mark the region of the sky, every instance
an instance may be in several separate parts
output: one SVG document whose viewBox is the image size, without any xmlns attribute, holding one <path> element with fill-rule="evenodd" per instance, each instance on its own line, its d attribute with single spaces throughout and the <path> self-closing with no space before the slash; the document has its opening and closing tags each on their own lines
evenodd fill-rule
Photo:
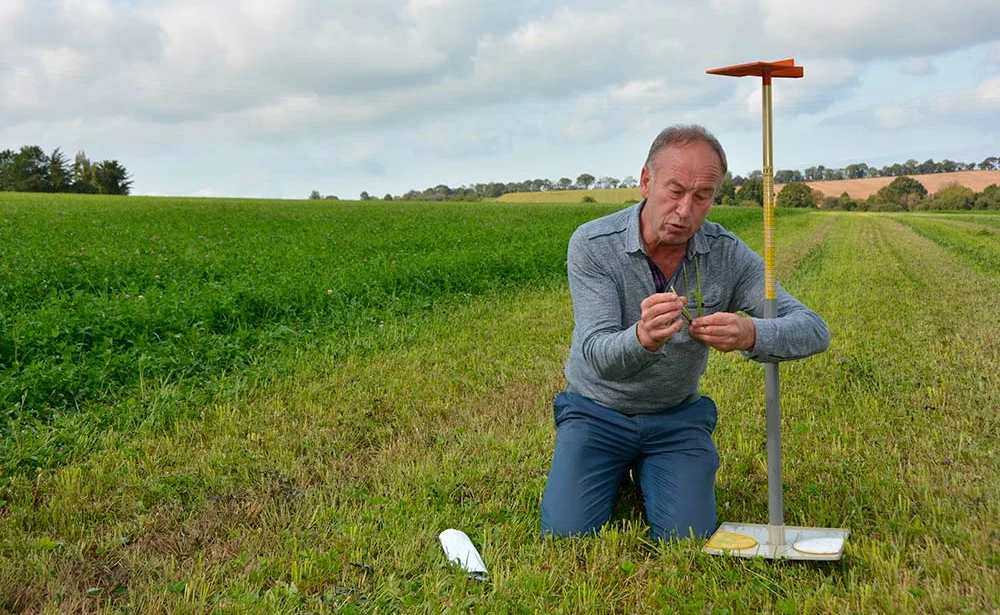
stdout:
<svg viewBox="0 0 1000 615">
<path fill-rule="evenodd" d="M 363 191 L 379 196 L 436 186 L 589 175 L 638 178 L 651 140 L 666 125 L 702 123 L 722 141 L 735 175 L 761 168 L 761 80 L 706 75 L 708 69 L 740 63 L 794 58 L 805 69 L 805 78 L 774 80 L 774 168 L 841 167 L 861 161 L 873 166 L 930 158 L 974 162 L 1000 155 L 1000 1 L 994 0 L 671 0 L 33 0 L 0 0 L 0 149 L 33 145 L 122 162 L 133 176 L 132 194 L 305 199 L 312 191 L 354 199 Z"/>
</svg>

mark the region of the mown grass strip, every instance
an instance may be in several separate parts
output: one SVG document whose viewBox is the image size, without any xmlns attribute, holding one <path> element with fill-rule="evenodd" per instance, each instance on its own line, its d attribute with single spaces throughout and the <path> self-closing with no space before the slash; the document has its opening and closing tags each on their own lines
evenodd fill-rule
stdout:
<svg viewBox="0 0 1000 615">
<path fill-rule="evenodd" d="M 951 217 L 923 216 L 893 217 L 898 221 L 925 237 L 953 252 L 986 274 L 1000 274 L 1000 230 L 987 222 L 1000 220 L 1000 216 L 979 215 L 975 216 Z"/>
<path fill-rule="evenodd" d="M 996 349 L 996 286 L 937 246 L 883 218 L 843 215 L 820 253 L 812 253 L 792 275 L 796 294 L 827 319 L 834 337 L 831 349 L 822 356 L 782 365 L 782 405 L 784 410 L 786 523 L 852 528 L 843 575 L 844 595 L 802 596 L 795 603 L 813 605 L 803 612 L 933 612 L 959 609 L 982 610 L 997 601 L 997 583 L 975 580 L 997 566 L 989 520 L 998 513 L 996 448 L 997 420 L 991 411 L 1000 388 L 996 375 L 1000 361 Z M 760 369 L 720 356 L 710 366 L 703 383 L 726 411 L 715 434 L 724 461 L 719 477 L 720 515 L 724 520 L 766 522 L 766 463 Z M 941 300 L 936 291 L 940 279 L 956 280 L 958 302 Z M 977 331 L 989 331 L 979 340 Z"/>
<path fill-rule="evenodd" d="M 917 220 L 925 218 L 941 220 L 945 220 L 984 227 L 996 228 L 1000 226 L 1000 216 L 995 211 L 985 210 L 965 210 L 957 212 L 945 212 L 941 211 L 933 212 L 910 212 L 903 218 Z"/>
</svg>

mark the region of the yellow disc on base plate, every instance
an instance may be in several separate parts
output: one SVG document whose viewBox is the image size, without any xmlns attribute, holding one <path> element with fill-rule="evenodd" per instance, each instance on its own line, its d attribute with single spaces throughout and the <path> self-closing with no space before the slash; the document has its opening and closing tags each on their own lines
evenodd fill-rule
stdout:
<svg viewBox="0 0 1000 615">
<path fill-rule="evenodd" d="M 715 549 L 731 551 L 732 550 L 739 550 L 752 548 L 758 544 L 756 540 L 752 537 L 747 535 L 725 531 L 717 531 L 707 543 L 706 547 Z"/>
</svg>

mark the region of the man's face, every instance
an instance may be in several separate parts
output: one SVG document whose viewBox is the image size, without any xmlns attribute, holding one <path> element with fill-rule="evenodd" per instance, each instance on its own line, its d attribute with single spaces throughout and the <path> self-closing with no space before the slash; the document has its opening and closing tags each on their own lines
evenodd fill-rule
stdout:
<svg viewBox="0 0 1000 615">
<path fill-rule="evenodd" d="M 711 208 L 716 190 L 722 179 L 722 166 L 719 156 L 709 144 L 701 141 L 695 141 L 683 146 L 670 146 L 659 151 L 652 161 L 654 173 L 650 174 L 646 168 L 642 169 L 640 183 L 641 194 L 647 200 L 641 215 L 642 237 L 648 249 L 654 249 L 661 246 L 685 245 L 701 226 Z"/>
</svg>

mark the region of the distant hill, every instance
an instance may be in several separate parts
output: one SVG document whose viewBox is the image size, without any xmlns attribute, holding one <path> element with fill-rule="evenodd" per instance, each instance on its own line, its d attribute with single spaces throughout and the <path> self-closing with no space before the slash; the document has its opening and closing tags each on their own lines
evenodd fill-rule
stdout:
<svg viewBox="0 0 1000 615">
<path fill-rule="evenodd" d="M 980 192 L 989 185 L 996 184 L 1000 185 L 1000 171 L 962 171 L 959 172 L 926 174 L 909 176 L 921 183 L 927 189 L 929 194 L 933 194 L 942 187 L 955 182 L 976 192 Z M 826 196 L 838 197 L 844 192 L 855 199 L 865 199 L 893 181 L 896 177 L 876 177 L 872 178 L 841 180 L 831 180 L 806 182 L 810 187 L 821 192 Z M 776 185 L 775 190 L 779 192 L 783 185 Z"/>
<path fill-rule="evenodd" d="M 637 201 L 641 198 L 639 188 L 619 188 L 615 189 L 573 190 L 556 190 L 544 192 L 521 192 L 505 194 L 495 200 L 502 202 L 573 203 L 580 203 L 585 196 L 589 196 L 597 202 L 622 204 L 628 201 Z M 978 193 L 991 184 L 1000 184 L 1000 170 L 996 171 L 968 171 L 915 175 L 909 176 L 922 183 L 931 195 L 942 187 L 955 182 Z M 845 190 L 853 199 L 865 199 L 893 181 L 896 177 L 877 177 L 871 178 L 806 182 L 811 187 L 821 192 L 826 196 L 839 197 Z M 776 192 L 783 188 L 782 183 L 775 186 Z"/>
</svg>

